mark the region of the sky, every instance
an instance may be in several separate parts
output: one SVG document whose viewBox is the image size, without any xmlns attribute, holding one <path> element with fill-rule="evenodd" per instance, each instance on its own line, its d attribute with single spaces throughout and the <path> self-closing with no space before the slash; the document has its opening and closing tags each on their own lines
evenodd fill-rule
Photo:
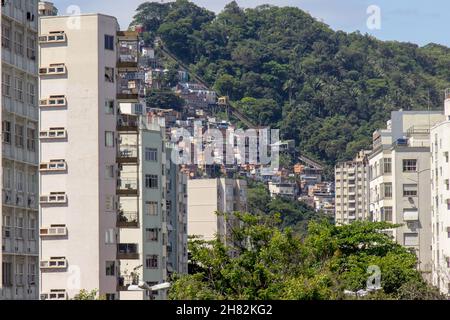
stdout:
<svg viewBox="0 0 450 320">
<path fill-rule="evenodd" d="M 415 43 L 422 46 L 432 42 L 450 47 L 450 0 L 445 0 L 236 0 L 241 7 L 253 7 L 263 4 L 268 4 L 280 6 L 296 6 L 306 11 L 335 30 L 342 30 L 348 32 L 359 31 L 363 33 L 368 33 L 382 40 L 395 40 Z M 58 7 L 60 14 L 67 14 L 68 7 L 77 5 L 82 13 L 102 13 L 117 16 L 122 29 L 127 28 L 139 4 L 147 1 L 141 0 L 53 0 L 54 4 Z M 230 0 L 193 0 L 196 4 L 219 13 Z M 155 2 L 164 2 L 164 0 L 155 0 Z"/>
</svg>

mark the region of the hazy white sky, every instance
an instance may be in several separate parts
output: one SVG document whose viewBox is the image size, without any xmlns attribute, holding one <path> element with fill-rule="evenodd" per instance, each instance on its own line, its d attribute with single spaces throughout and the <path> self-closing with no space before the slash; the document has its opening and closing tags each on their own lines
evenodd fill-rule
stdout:
<svg viewBox="0 0 450 320">
<path fill-rule="evenodd" d="M 448 31 L 448 24 L 450 20 L 450 0 L 444 0 L 356 0 L 236 0 L 241 7 L 252 7 L 263 4 L 270 4 L 280 6 L 295 6 L 307 11 L 317 18 L 322 20 L 333 28 L 350 32 L 359 30 L 363 33 L 369 33 L 381 39 L 388 40 L 410 41 L 422 45 L 433 42 L 450 46 L 450 37 Z M 78 5 L 84 13 L 98 12 L 113 15 L 118 18 L 122 28 L 126 28 L 131 20 L 137 6 L 144 0 L 52 0 L 59 9 L 61 14 L 64 14 L 70 5 Z M 371 5 L 377 5 L 381 10 L 381 30 L 368 30 L 366 22 L 368 18 L 367 9 Z M 196 4 L 214 11 L 219 12 L 230 0 L 193 0 Z M 155 2 L 164 2 L 160 0 Z"/>
</svg>

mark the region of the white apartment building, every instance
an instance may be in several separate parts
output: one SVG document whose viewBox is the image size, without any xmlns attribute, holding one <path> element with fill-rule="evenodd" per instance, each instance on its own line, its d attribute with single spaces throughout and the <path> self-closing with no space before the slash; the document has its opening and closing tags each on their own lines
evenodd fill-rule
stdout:
<svg viewBox="0 0 450 320">
<path fill-rule="evenodd" d="M 38 154 L 37 138 L 38 126 L 37 90 L 38 86 L 37 44 L 38 30 L 38 0 L 1 1 L 1 59 L 0 70 L 2 77 L 1 96 L 1 107 L 2 139 L 1 158 L 2 200 L 0 225 L 2 230 L 0 258 L 1 262 L 0 267 L 1 280 L 0 285 L 0 300 L 7 299 L 38 299 Z"/>
<path fill-rule="evenodd" d="M 450 294 L 450 217 L 449 213 L 450 207 L 450 166 L 449 162 L 450 144 L 450 88 L 445 93 L 445 113 L 446 119 L 432 128 L 430 133 L 431 141 L 431 201 L 432 207 L 431 211 L 432 215 L 432 282 L 443 294 Z"/>
<path fill-rule="evenodd" d="M 352 161 L 348 161 L 339 163 L 335 166 L 335 220 L 338 225 L 348 224 L 356 220 L 367 220 L 369 217 L 369 177 L 368 156 L 371 151 L 367 150 L 361 150 Z"/>
<path fill-rule="evenodd" d="M 188 180 L 187 189 L 188 199 L 187 203 L 188 207 L 188 221 L 187 230 L 189 236 L 196 236 L 203 240 L 209 241 L 215 239 L 216 235 L 225 243 L 230 233 L 230 229 L 233 225 L 232 213 L 236 211 L 246 212 L 247 208 L 246 202 L 247 200 L 247 185 L 245 180 L 226 178 L 219 178 L 215 179 L 192 179 Z M 227 222 L 222 215 L 217 216 L 216 212 L 228 214 L 231 219 Z"/>
<path fill-rule="evenodd" d="M 169 276 L 173 273 L 187 273 L 186 186 L 187 177 L 179 171 L 179 166 L 172 162 L 171 155 L 171 145 L 166 143 L 164 119 L 121 114 L 123 126 L 119 126 L 120 139 L 118 163 L 120 167 L 120 181 L 118 189 L 119 203 L 119 216 L 118 225 L 120 229 L 120 241 L 119 248 L 120 268 L 119 287 L 121 300 L 165 299 L 167 295 L 164 291 L 152 293 L 126 290 L 129 285 L 144 281 L 150 286 L 169 281 Z M 135 132 L 131 132 L 134 126 Z"/>
<path fill-rule="evenodd" d="M 116 192 L 117 176 L 116 156 L 117 152 L 117 89 L 118 85 L 116 65 L 118 61 L 117 42 L 118 23 L 114 17 L 98 14 L 86 14 L 75 17 L 61 16 L 46 16 L 40 18 L 39 55 L 40 95 L 40 176 L 39 180 L 40 190 L 40 289 L 41 299 L 71 299 L 82 289 L 97 290 L 108 299 L 118 299 L 117 280 L 119 268 L 120 249 L 118 245 Z"/>
<path fill-rule="evenodd" d="M 44 1 L 39 1 L 38 6 L 38 10 L 39 16 L 55 16 L 58 14 L 58 10 L 57 9 L 52 2 Z"/>
<path fill-rule="evenodd" d="M 431 176 L 430 169 L 430 142 L 429 138 L 430 128 L 444 119 L 444 115 L 437 111 L 398 111 L 392 113 L 386 129 L 375 131 L 373 138 L 373 149 L 369 159 L 370 199 L 370 216 L 373 221 L 385 221 L 404 225 L 393 230 L 386 230 L 398 243 L 414 251 L 418 257 L 419 263 L 418 267 L 425 279 L 430 280 L 431 264 L 431 217 L 430 213 L 431 203 L 431 197 L 429 185 Z"/>
<path fill-rule="evenodd" d="M 293 200 L 295 200 L 298 193 L 297 191 L 298 189 L 297 184 L 294 182 L 276 182 L 270 181 L 269 180 L 268 185 L 269 192 L 272 198 L 274 198 L 278 196 L 287 198 Z"/>
</svg>

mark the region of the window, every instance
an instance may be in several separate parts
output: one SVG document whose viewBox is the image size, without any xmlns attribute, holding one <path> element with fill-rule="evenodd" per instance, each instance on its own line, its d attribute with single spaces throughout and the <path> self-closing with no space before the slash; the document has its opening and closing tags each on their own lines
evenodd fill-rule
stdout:
<svg viewBox="0 0 450 320">
<path fill-rule="evenodd" d="M 18 191 L 23 192 L 24 190 L 24 175 L 22 171 L 17 171 L 17 175 L 16 179 L 17 179 L 16 183 L 16 187 Z"/>
<path fill-rule="evenodd" d="M 106 165 L 105 170 L 105 175 L 107 179 L 114 178 L 115 174 L 115 166 L 113 165 Z"/>
<path fill-rule="evenodd" d="M 7 25 L 6 22 L 2 22 L 2 47 L 7 48 L 5 49 L 10 49 L 11 45 L 11 29 L 10 25 Z"/>
<path fill-rule="evenodd" d="M 10 168 L 5 167 L 3 170 L 3 178 L 4 188 L 9 189 L 11 188 L 12 184 L 12 169 Z"/>
<path fill-rule="evenodd" d="M 36 98 L 35 97 L 35 84 L 29 82 L 27 85 L 27 102 L 31 105 L 35 105 Z"/>
<path fill-rule="evenodd" d="M 416 197 L 418 192 L 418 185 L 416 184 L 404 184 L 403 187 L 403 196 L 406 197 Z"/>
<path fill-rule="evenodd" d="M 391 222 L 393 221 L 392 217 L 393 209 L 392 207 L 386 207 L 382 208 L 382 215 L 381 219 L 382 221 Z"/>
<path fill-rule="evenodd" d="M 384 198 L 392 198 L 392 183 L 384 183 Z"/>
<path fill-rule="evenodd" d="M 157 189 L 158 187 L 158 176 L 156 175 L 146 175 L 145 178 L 145 187 L 148 188 L 153 189 Z"/>
<path fill-rule="evenodd" d="M 105 81 L 107 82 L 114 83 L 114 68 L 109 67 L 105 67 Z"/>
<path fill-rule="evenodd" d="M 15 49 L 15 53 L 19 55 L 23 56 L 24 52 L 24 46 L 23 41 L 24 43 L 24 36 L 22 32 L 17 31 L 14 33 Z"/>
<path fill-rule="evenodd" d="M 114 50 L 114 36 L 109 35 L 105 35 L 105 49 L 108 50 Z"/>
<path fill-rule="evenodd" d="M 11 75 L 10 75 L 6 73 L 2 72 L 2 94 L 9 97 L 11 96 Z"/>
<path fill-rule="evenodd" d="M 152 241 L 157 242 L 158 240 L 158 229 L 154 228 L 147 228 L 146 231 L 146 240 L 147 242 Z"/>
<path fill-rule="evenodd" d="M 15 95 L 16 99 L 19 101 L 23 102 L 23 80 L 20 78 L 16 78 Z"/>
<path fill-rule="evenodd" d="M 417 160 L 415 159 L 404 159 L 403 162 L 403 172 L 416 172 L 417 170 Z"/>
<path fill-rule="evenodd" d="M 24 126 L 16 124 L 15 127 L 15 145 L 20 148 L 23 148 L 24 146 Z"/>
<path fill-rule="evenodd" d="M 5 120 L 5 121 L 2 122 L 2 128 L 3 138 L 3 142 L 9 144 L 11 143 L 11 122 Z"/>
<path fill-rule="evenodd" d="M 31 60 L 35 60 L 36 58 L 36 42 L 34 38 L 32 37 L 27 37 L 27 57 Z"/>
<path fill-rule="evenodd" d="M 27 128 L 27 149 L 30 151 L 36 151 L 36 130 L 31 128 Z"/>
<path fill-rule="evenodd" d="M 384 174 L 391 173 L 392 171 L 392 159 L 390 158 L 385 158 L 383 164 L 383 172 Z"/>
<path fill-rule="evenodd" d="M 108 131 L 106 131 L 105 134 L 105 146 L 108 147 L 113 147 L 115 146 L 114 137 L 114 132 Z"/>
<path fill-rule="evenodd" d="M 158 158 L 157 157 L 157 149 L 155 148 L 145 148 L 145 160 L 148 161 L 156 162 Z"/>
<path fill-rule="evenodd" d="M 448 152 L 444 152 L 444 155 L 446 163 L 450 162 L 449 161 L 449 152 L 447 151 Z"/>
<path fill-rule="evenodd" d="M 153 269 L 158 268 L 158 256 L 156 255 L 147 255 L 146 258 L 146 268 L 149 269 Z"/>
<path fill-rule="evenodd" d="M 148 201 L 150 202 L 146 202 L 146 211 L 147 215 L 158 215 L 158 202 L 152 201 Z"/>
<path fill-rule="evenodd" d="M 404 236 L 404 245 L 407 246 L 417 246 L 418 244 L 418 234 L 416 233 L 405 233 Z"/>
<path fill-rule="evenodd" d="M 115 236 L 114 229 L 108 229 L 106 230 L 105 231 L 105 244 L 114 244 L 115 242 Z"/>
<path fill-rule="evenodd" d="M 108 100 L 106 101 L 105 102 L 105 114 L 114 114 L 114 100 Z"/>
<path fill-rule="evenodd" d="M 115 274 L 115 261 L 106 261 L 106 276 L 114 276 Z"/>
<path fill-rule="evenodd" d="M 32 240 L 36 240 L 36 219 L 34 218 L 30 218 L 29 221 L 28 226 L 29 230 L 28 235 L 28 239 L 32 241 Z"/>
<path fill-rule="evenodd" d="M 12 263 L 10 262 L 2 262 L 2 285 L 6 287 L 11 287 L 12 285 Z"/>
<path fill-rule="evenodd" d="M 109 211 L 111 211 L 115 209 L 115 200 L 114 195 L 106 195 L 105 202 L 105 209 Z"/>
</svg>

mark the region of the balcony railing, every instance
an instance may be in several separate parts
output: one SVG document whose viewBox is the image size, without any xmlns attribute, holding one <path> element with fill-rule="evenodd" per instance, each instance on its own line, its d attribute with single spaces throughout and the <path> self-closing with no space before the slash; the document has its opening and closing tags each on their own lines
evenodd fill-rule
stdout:
<svg viewBox="0 0 450 320">
<path fill-rule="evenodd" d="M 126 115 L 122 114 L 124 115 L 119 115 L 118 120 L 117 126 L 119 131 L 138 131 L 139 125 L 138 117 L 133 115 Z"/>
<path fill-rule="evenodd" d="M 117 218 L 117 227 L 122 228 L 134 228 L 139 226 L 138 214 L 137 212 L 123 211 L 119 211 Z"/>
<path fill-rule="evenodd" d="M 136 147 L 137 146 L 133 146 L 121 145 L 119 151 L 119 153 L 117 157 L 117 162 L 120 163 L 137 163 L 138 161 L 138 151 Z"/>
<path fill-rule="evenodd" d="M 123 178 L 118 180 L 117 187 L 117 194 L 120 195 L 138 195 L 138 183 L 136 179 L 129 179 Z"/>
<path fill-rule="evenodd" d="M 134 260 L 139 259 L 138 246 L 138 244 L 128 243 L 121 243 L 117 245 L 117 259 L 122 260 Z"/>
</svg>

